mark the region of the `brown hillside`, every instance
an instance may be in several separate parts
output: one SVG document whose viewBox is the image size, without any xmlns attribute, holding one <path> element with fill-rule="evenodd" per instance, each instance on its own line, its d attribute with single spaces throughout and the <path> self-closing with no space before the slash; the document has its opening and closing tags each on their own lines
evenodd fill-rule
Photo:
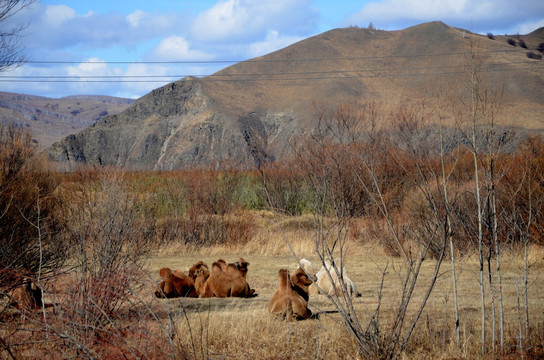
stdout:
<svg viewBox="0 0 544 360">
<path fill-rule="evenodd" d="M 491 89 L 504 89 L 505 110 L 510 124 L 536 130 L 544 129 L 544 61 L 527 59 L 527 50 L 509 45 L 505 38 L 497 36 L 494 40 L 437 22 L 432 22 L 397 31 L 384 31 L 356 28 L 336 29 L 307 39 L 267 55 L 236 64 L 205 78 L 186 78 L 152 91 L 119 115 L 106 117 L 91 127 L 54 145 L 49 152 L 52 159 L 69 164 L 85 162 L 123 166 L 133 169 L 171 169 L 197 165 L 205 166 L 229 163 L 251 166 L 255 161 L 252 151 L 257 144 L 265 151 L 269 160 L 278 160 L 289 154 L 292 137 L 312 125 L 312 103 L 319 100 L 328 103 L 378 101 L 391 106 L 406 101 L 433 96 L 436 89 L 460 82 L 465 71 L 465 56 L 470 43 L 487 65 L 482 69 Z M 527 43 L 535 47 L 544 40 L 542 30 L 527 35 Z"/>
<path fill-rule="evenodd" d="M 119 113 L 127 108 L 134 100 L 104 96 L 71 96 L 60 98 L 52 98 L 17 94 L 13 93 L 0 92 L 0 123 L 11 123 L 30 130 L 34 141 L 43 149 L 50 147 L 53 143 L 62 139 L 70 134 L 76 133 L 86 128 L 91 124 L 106 115 Z"/>
</svg>

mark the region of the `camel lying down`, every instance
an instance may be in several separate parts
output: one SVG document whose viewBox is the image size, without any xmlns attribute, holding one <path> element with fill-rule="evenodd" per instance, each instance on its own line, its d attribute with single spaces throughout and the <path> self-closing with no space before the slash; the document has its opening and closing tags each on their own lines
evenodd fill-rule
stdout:
<svg viewBox="0 0 544 360">
<path fill-rule="evenodd" d="M 42 307 L 43 303 L 42 298 L 42 292 L 40 288 L 34 282 L 29 279 L 24 279 L 23 284 L 14 289 L 10 296 L 10 300 L 9 305 L 16 308 L 21 309 L 34 309 Z"/>
<path fill-rule="evenodd" d="M 294 273 L 290 274 L 289 270 L 285 269 L 278 270 L 279 282 L 279 288 L 270 300 L 268 304 L 268 310 L 271 314 L 292 320 L 303 320 L 312 317 L 312 312 L 308 307 L 309 293 L 308 288 L 316 279 L 309 276 L 302 268 L 298 268 Z"/>
<path fill-rule="evenodd" d="M 190 277 L 186 275 L 180 270 L 175 270 L 173 273 L 170 268 L 167 267 L 160 269 L 159 273 L 162 280 L 155 291 L 155 296 L 168 298 L 187 297 L 198 297 L 195 287 L 194 280 Z"/>
<path fill-rule="evenodd" d="M 329 260 L 325 260 L 325 265 L 314 275 L 317 277 L 317 281 L 309 287 L 309 294 L 315 294 L 340 295 L 344 292 L 340 279 L 342 277 L 348 296 L 354 296 L 359 297 L 361 296 L 352 280 L 348 277 L 345 266 L 342 266 L 342 270 L 341 272 L 338 265 L 340 261 L 335 261 L 334 267 Z M 301 267 L 310 274 L 314 274 L 314 269 L 310 261 L 303 259 L 300 262 Z"/>
<path fill-rule="evenodd" d="M 202 298 L 211 297 L 253 297 L 257 296 L 254 289 L 251 289 L 246 279 L 249 263 L 242 258 L 231 264 L 227 264 L 224 260 L 220 259 L 212 265 L 211 272 L 205 263 L 201 261 L 194 264 L 188 271 L 188 276 L 184 274 L 180 269 L 173 272 L 168 268 L 161 268 L 160 275 L 162 280 L 155 292 L 155 296 L 160 297 L 172 298 L 179 297 L 198 297 Z"/>
<path fill-rule="evenodd" d="M 195 285 L 200 298 L 215 297 L 253 297 L 257 296 L 254 289 L 250 289 L 250 287 L 246 280 L 247 268 L 248 263 L 242 260 L 233 264 L 228 264 L 223 260 L 220 259 L 212 264 L 212 269 L 210 273 L 206 268 L 202 267 L 196 271 Z"/>
</svg>

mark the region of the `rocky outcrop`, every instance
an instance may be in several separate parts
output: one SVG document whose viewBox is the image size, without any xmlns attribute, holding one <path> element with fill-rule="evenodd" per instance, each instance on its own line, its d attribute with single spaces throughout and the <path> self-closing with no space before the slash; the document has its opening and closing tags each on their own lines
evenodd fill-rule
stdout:
<svg viewBox="0 0 544 360">
<path fill-rule="evenodd" d="M 391 106 L 415 99 L 424 99 L 433 93 L 429 89 L 438 84 L 450 84 L 464 74 L 466 43 L 473 37 L 479 37 L 477 52 L 493 57 L 494 71 L 486 72 L 489 85 L 499 88 L 508 80 L 505 90 L 506 107 L 526 122 L 523 126 L 541 129 L 544 115 L 544 98 L 530 95 L 544 93 L 544 75 L 541 69 L 516 65 L 527 61 L 525 51 L 513 48 L 504 41 L 492 40 L 436 21 L 399 31 L 385 31 L 355 28 L 333 30 L 305 40 L 268 55 L 236 64 L 205 78 L 188 77 L 154 90 L 117 115 L 105 116 L 88 128 L 53 145 L 48 151 L 50 159 L 72 167 L 80 164 L 115 165 L 129 169 L 166 170 L 196 166 L 221 167 L 228 165 L 251 167 L 268 161 L 281 160 L 290 154 L 297 135 L 317 127 L 313 104 L 319 101 L 334 106 L 340 102 L 357 104 L 375 101 Z"/>
<path fill-rule="evenodd" d="M 283 124 L 290 124 L 294 119 L 283 113 L 254 113 L 238 115 L 226 112 L 202 91 L 201 80 L 194 78 L 186 78 L 155 90 L 135 102 L 129 109 L 118 115 L 106 116 L 88 128 L 76 135 L 72 135 L 53 145 L 48 151 L 50 159 L 57 162 L 67 162 L 73 165 L 81 164 L 112 165 L 133 169 L 150 170 L 166 170 L 205 165 L 220 166 L 227 164 L 237 166 L 251 166 L 259 161 L 275 159 L 273 144 L 269 144 L 270 138 L 282 137 Z"/>
</svg>

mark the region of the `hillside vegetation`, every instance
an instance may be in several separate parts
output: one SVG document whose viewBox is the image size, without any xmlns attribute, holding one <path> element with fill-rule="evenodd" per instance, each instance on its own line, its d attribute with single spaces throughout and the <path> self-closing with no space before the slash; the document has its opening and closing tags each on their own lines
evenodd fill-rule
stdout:
<svg viewBox="0 0 544 360">
<path fill-rule="evenodd" d="M 334 106 L 339 103 L 348 103 L 360 106 L 374 102 L 380 103 L 388 111 L 411 102 L 424 101 L 436 111 L 436 100 L 440 93 L 453 99 L 464 97 L 470 77 L 468 65 L 473 55 L 479 59 L 479 73 L 484 77 L 487 88 L 502 94 L 502 116 L 495 119 L 497 125 L 531 131 L 542 131 L 544 114 L 544 73 L 541 60 L 528 58 L 527 51 L 537 51 L 538 43 L 544 43 L 544 31 L 538 31 L 515 39 L 526 40 L 526 48 L 510 45 L 504 37 L 491 38 L 448 26 L 440 22 L 432 22 L 397 31 L 355 28 L 335 29 L 305 40 L 264 56 L 238 63 L 205 78 L 188 77 L 156 89 L 139 99 L 125 111 L 115 116 L 105 117 L 89 128 L 56 144 L 47 152 L 65 170 L 80 164 L 114 165 L 133 170 L 172 170 L 212 164 L 220 168 L 224 163 L 251 168 L 263 161 L 283 161 L 293 154 L 293 146 L 299 136 L 315 130 L 319 124 L 314 111 L 316 103 Z M 452 113 L 443 118 L 445 125 L 454 126 Z"/>
</svg>

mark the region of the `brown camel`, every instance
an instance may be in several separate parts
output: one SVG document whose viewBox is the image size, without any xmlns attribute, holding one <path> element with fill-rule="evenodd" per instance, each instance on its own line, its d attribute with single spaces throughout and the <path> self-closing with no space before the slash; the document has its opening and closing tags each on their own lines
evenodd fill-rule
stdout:
<svg viewBox="0 0 544 360">
<path fill-rule="evenodd" d="M 312 279 L 308 275 L 302 268 L 298 268 L 292 275 L 287 269 L 281 269 L 278 271 L 279 279 L 279 288 L 268 303 L 268 309 L 271 314 L 283 317 L 289 320 L 302 320 L 307 319 L 313 314 L 308 307 L 308 302 L 309 298 L 308 289 L 312 283 Z"/>
</svg>

